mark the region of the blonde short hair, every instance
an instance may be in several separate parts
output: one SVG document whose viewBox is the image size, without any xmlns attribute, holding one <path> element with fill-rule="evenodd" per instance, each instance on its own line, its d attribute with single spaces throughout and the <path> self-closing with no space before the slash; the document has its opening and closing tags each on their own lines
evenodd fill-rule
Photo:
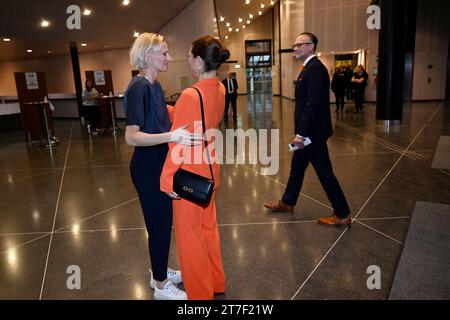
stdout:
<svg viewBox="0 0 450 320">
<path fill-rule="evenodd" d="M 162 35 L 153 33 L 141 33 L 134 42 L 132 47 L 130 51 L 130 63 L 133 68 L 138 69 L 142 69 L 146 68 L 145 55 L 150 52 L 153 52 L 161 50 L 162 45 L 164 42 L 164 38 Z"/>
</svg>

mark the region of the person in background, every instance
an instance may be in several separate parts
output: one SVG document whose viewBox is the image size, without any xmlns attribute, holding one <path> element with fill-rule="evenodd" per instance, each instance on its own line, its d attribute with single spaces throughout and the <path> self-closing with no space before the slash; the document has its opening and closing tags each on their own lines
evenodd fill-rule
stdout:
<svg viewBox="0 0 450 320">
<path fill-rule="evenodd" d="M 367 85 L 368 79 L 368 75 L 363 66 L 359 65 L 356 69 L 351 81 L 352 81 L 354 87 L 355 105 L 355 113 L 362 111 L 365 95 L 365 89 Z"/>
<path fill-rule="evenodd" d="M 161 189 L 174 199 L 174 220 L 177 248 L 184 285 L 189 300 L 209 300 L 214 299 L 214 293 L 225 293 L 225 276 L 222 262 L 220 240 L 216 217 L 215 194 L 220 181 L 220 167 L 215 157 L 210 139 L 206 138 L 209 142 L 207 152 L 203 143 L 201 150 L 203 155 L 207 153 L 211 159 L 212 171 L 204 156 L 198 161 L 193 161 L 195 150 L 183 150 L 183 158 L 181 163 L 173 161 L 178 155 L 174 145 L 170 143 L 170 149 L 161 176 Z M 223 47 L 220 41 L 211 36 L 205 36 L 193 41 L 189 55 L 188 62 L 191 68 L 191 73 L 199 81 L 193 86 L 201 92 L 204 105 L 205 129 L 217 129 L 222 119 L 224 111 L 223 104 L 225 97 L 225 89 L 217 75 L 217 69 L 229 58 L 230 52 Z M 179 197 L 173 190 L 173 183 L 174 175 L 180 167 L 185 170 L 210 178 L 213 174 L 214 182 L 214 189 L 211 201 L 207 206 L 203 207 Z M 189 123 L 188 130 L 192 133 L 202 129 L 202 120 L 199 94 L 195 89 L 190 88 L 183 91 L 174 109 L 174 117 L 173 128 L 185 123 Z"/>
<path fill-rule="evenodd" d="M 341 114 L 344 110 L 345 102 L 345 92 L 346 80 L 346 76 L 343 69 L 339 67 L 337 67 L 334 72 L 331 84 L 331 88 L 335 95 L 336 101 L 336 110 L 334 111 L 338 112 L 341 111 Z"/>
<path fill-rule="evenodd" d="M 350 64 L 345 67 L 344 75 L 345 73 L 346 83 L 346 98 L 347 102 L 348 102 L 354 99 L 354 91 L 353 84 L 351 81 L 352 78 L 354 74 L 353 66 Z"/>
<path fill-rule="evenodd" d="M 130 52 L 130 61 L 133 68 L 139 69 L 139 73 L 130 81 L 124 97 L 124 105 L 126 117 L 126 126 L 125 139 L 127 144 L 134 147 L 134 151 L 130 165 L 130 169 L 132 181 L 138 193 L 148 235 L 148 243 L 151 263 L 152 267 L 150 285 L 154 290 L 154 299 L 163 300 L 186 300 L 186 293 L 175 286 L 183 280 L 179 271 L 168 268 L 168 260 L 171 236 L 172 220 L 172 199 L 160 191 L 159 179 L 168 150 L 168 142 L 192 145 L 201 143 L 201 137 L 193 135 L 185 130 L 186 126 L 180 125 L 171 130 L 170 116 L 160 83 L 156 79 L 159 72 L 167 71 L 171 58 L 168 51 L 168 46 L 162 35 L 151 33 L 142 33 L 135 41 Z"/>
<path fill-rule="evenodd" d="M 237 120 L 237 116 L 236 107 L 237 96 L 238 84 L 236 78 L 234 77 L 232 72 L 228 72 L 227 76 L 228 77 L 221 82 L 224 84 L 226 90 L 225 107 L 224 120 L 228 120 L 228 115 L 229 105 L 231 101 L 233 116 L 233 120 Z"/>
<path fill-rule="evenodd" d="M 99 94 L 93 85 L 91 80 L 87 79 L 85 82 L 85 88 L 82 94 L 83 106 L 87 115 L 89 123 L 87 127 L 88 129 L 88 133 L 95 135 L 101 133 L 101 130 L 97 127 L 99 123 L 100 118 L 99 105 L 98 100 Z"/>
</svg>

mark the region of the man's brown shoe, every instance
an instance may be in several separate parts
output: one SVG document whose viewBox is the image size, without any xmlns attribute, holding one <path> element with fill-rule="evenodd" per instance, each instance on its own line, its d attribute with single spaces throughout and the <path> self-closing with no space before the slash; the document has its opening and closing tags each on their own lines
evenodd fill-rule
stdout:
<svg viewBox="0 0 450 320">
<path fill-rule="evenodd" d="M 335 215 L 333 215 L 329 217 L 323 217 L 318 219 L 317 221 L 319 224 L 332 226 L 341 227 L 350 227 L 351 225 L 351 220 L 350 216 L 348 216 L 345 218 L 340 218 Z"/>
<path fill-rule="evenodd" d="M 274 212 L 288 212 L 293 213 L 294 211 L 294 206 L 291 206 L 284 203 L 283 201 L 279 200 L 278 202 L 274 203 L 266 203 L 265 202 L 264 207 L 273 211 Z"/>
</svg>

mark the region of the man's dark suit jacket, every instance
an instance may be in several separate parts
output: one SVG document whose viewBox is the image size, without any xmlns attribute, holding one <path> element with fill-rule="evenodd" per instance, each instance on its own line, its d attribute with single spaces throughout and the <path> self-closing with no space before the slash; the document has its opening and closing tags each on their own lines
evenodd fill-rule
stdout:
<svg viewBox="0 0 450 320">
<path fill-rule="evenodd" d="M 325 141 L 333 134 L 330 111 L 330 98 L 329 94 L 330 82 L 327 69 L 317 57 L 313 57 L 307 64 L 300 74 L 297 80 L 295 91 L 296 104 L 295 109 L 295 133 L 304 137 L 309 137 L 313 143 L 316 141 Z"/>
<path fill-rule="evenodd" d="M 233 94 L 237 96 L 237 91 L 238 87 L 237 80 L 234 78 L 232 78 L 233 86 L 234 90 Z M 223 80 L 222 81 L 223 85 L 224 85 L 226 90 L 226 94 L 229 94 L 228 89 L 228 78 L 227 78 Z"/>
</svg>

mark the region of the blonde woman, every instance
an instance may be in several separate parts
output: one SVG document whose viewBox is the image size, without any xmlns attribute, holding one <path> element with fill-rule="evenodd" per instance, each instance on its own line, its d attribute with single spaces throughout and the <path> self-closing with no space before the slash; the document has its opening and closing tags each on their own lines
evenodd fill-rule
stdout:
<svg viewBox="0 0 450 320">
<path fill-rule="evenodd" d="M 130 52 L 130 60 L 132 67 L 139 70 L 139 74 L 131 79 L 125 94 L 124 103 L 126 118 L 126 126 L 125 139 L 129 145 L 135 147 L 130 166 L 131 178 L 139 196 L 148 235 L 148 242 L 152 269 L 150 285 L 154 290 L 154 298 L 162 300 L 186 300 L 186 293 L 177 288 L 176 284 L 182 281 L 180 272 L 168 268 L 168 258 L 170 245 L 172 221 L 172 201 L 169 196 L 160 191 L 159 179 L 168 150 L 168 142 L 172 142 L 190 145 L 201 143 L 201 138 L 193 135 L 182 126 L 171 132 L 171 126 L 169 112 L 160 83 L 156 79 L 159 72 L 167 71 L 171 58 L 168 51 L 168 46 L 162 35 L 150 33 L 143 33 L 135 41 Z"/>
</svg>

